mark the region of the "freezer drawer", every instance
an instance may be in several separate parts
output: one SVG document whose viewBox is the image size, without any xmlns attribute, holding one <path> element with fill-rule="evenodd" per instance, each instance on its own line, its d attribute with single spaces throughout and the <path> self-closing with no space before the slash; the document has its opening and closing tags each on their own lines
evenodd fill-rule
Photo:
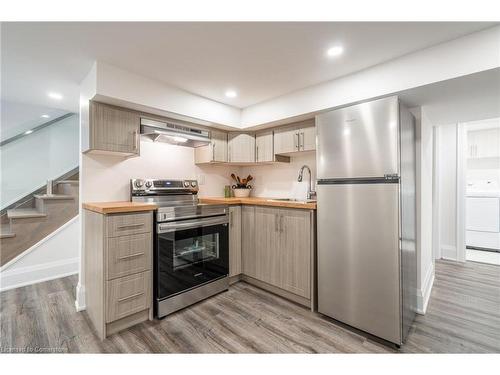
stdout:
<svg viewBox="0 0 500 375">
<path fill-rule="evenodd" d="M 317 179 L 327 179 L 357 177 L 382 177 L 386 174 L 398 174 L 398 133 L 399 105 L 397 97 L 390 97 L 344 108 L 321 114 L 316 117 L 317 145 Z"/>
<path fill-rule="evenodd" d="M 318 309 L 321 313 L 382 338 L 400 345 L 402 339 L 399 237 L 399 183 L 379 183 L 377 184 L 359 184 L 321 185 L 317 186 L 318 198 L 317 220 L 318 230 Z"/>
</svg>

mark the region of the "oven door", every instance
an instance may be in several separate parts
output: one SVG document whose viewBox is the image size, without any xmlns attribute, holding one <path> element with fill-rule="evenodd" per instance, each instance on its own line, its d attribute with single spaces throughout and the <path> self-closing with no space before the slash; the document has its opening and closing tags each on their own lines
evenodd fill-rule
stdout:
<svg viewBox="0 0 500 375">
<path fill-rule="evenodd" d="M 228 221 L 227 215 L 221 216 L 164 223 L 158 223 L 157 228 L 155 263 L 156 284 L 155 282 L 156 299 L 161 300 L 171 297 L 182 292 L 228 275 L 229 266 Z"/>
</svg>

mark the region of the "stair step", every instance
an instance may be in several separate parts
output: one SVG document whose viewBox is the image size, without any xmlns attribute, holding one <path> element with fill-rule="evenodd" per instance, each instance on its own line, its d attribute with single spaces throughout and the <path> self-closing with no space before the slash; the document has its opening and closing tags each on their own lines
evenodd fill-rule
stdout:
<svg viewBox="0 0 500 375">
<path fill-rule="evenodd" d="M 33 208 L 17 208 L 19 209 L 15 209 L 7 210 L 7 216 L 9 219 L 22 218 L 29 218 L 46 217 L 47 215 Z"/>
<path fill-rule="evenodd" d="M 34 195 L 34 197 L 38 199 L 49 200 L 70 200 L 74 199 L 74 196 L 59 194 L 50 194 L 52 195 L 45 194 L 42 194 L 38 195 Z"/>
<path fill-rule="evenodd" d="M 0 228 L 0 239 L 15 237 L 15 233 L 12 232 L 10 228 L 10 225 L 1 225 Z"/>
<path fill-rule="evenodd" d="M 79 180 L 60 180 L 62 181 L 57 181 L 56 184 L 66 184 L 79 185 Z"/>
</svg>

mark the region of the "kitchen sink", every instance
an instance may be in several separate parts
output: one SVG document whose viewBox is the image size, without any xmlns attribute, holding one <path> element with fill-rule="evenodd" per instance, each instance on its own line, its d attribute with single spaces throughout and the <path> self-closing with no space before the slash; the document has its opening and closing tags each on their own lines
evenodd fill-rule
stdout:
<svg viewBox="0 0 500 375">
<path fill-rule="evenodd" d="M 291 198 L 274 198 L 272 199 L 267 199 L 267 201 L 271 201 L 286 202 L 300 203 L 303 204 L 310 203 L 314 203 L 317 201 L 315 200 L 303 200 Z"/>
</svg>

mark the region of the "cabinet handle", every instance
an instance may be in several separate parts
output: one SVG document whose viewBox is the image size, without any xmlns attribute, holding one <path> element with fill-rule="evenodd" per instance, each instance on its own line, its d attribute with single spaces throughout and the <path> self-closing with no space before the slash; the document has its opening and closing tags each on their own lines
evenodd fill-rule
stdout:
<svg viewBox="0 0 500 375">
<path fill-rule="evenodd" d="M 139 252 L 141 253 L 137 253 L 129 255 L 123 256 L 118 258 L 118 260 L 124 260 L 137 257 L 141 256 L 145 254 L 144 252 Z"/>
<path fill-rule="evenodd" d="M 129 296 L 118 299 L 117 302 L 123 302 L 130 299 L 136 298 L 144 294 L 144 292 L 140 292 L 142 293 L 137 293 Z"/>
<path fill-rule="evenodd" d="M 144 226 L 144 223 L 140 223 L 138 224 L 131 224 L 127 225 L 117 226 L 117 229 L 121 229 L 134 228 Z"/>
<path fill-rule="evenodd" d="M 230 227 L 233 228 L 233 211 L 230 211 Z"/>
<path fill-rule="evenodd" d="M 294 138 L 294 147 L 297 151 L 299 148 L 299 134 L 297 133 L 295 133 Z"/>
<path fill-rule="evenodd" d="M 139 134 L 137 130 L 136 129 L 133 133 L 134 138 L 133 143 L 134 141 L 134 152 L 138 151 L 138 138 L 139 140 L 138 134 Z"/>
<path fill-rule="evenodd" d="M 258 157 L 259 151 L 258 152 L 259 149 L 257 145 L 256 148 L 256 153 L 255 160 L 258 161 Z"/>
<path fill-rule="evenodd" d="M 283 219 L 284 217 L 282 213 L 280 216 L 280 233 L 284 232 L 283 231 Z"/>
<path fill-rule="evenodd" d="M 231 148 L 232 147 L 228 146 L 228 160 L 230 163 L 231 159 Z"/>
<path fill-rule="evenodd" d="M 215 143 L 212 143 L 212 161 L 215 161 Z"/>
<path fill-rule="evenodd" d="M 277 232 L 279 231 L 278 214 L 275 214 L 275 231 Z"/>
<path fill-rule="evenodd" d="M 300 137 L 299 140 L 299 146 L 302 150 L 303 152 L 304 148 L 304 132 L 302 132 L 298 134 L 302 136 L 302 140 L 300 143 Z"/>
</svg>

